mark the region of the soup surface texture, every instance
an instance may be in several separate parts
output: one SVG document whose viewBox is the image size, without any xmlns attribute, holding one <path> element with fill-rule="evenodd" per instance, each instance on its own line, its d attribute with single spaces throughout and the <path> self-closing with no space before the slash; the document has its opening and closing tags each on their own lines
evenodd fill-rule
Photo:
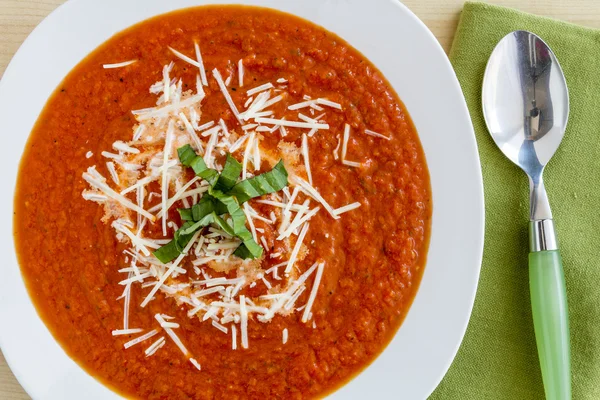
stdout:
<svg viewBox="0 0 600 400">
<path fill-rule="evenodd" d="M 238 6 L 212 6 L 182 10 L 144 21 L 112 37 L 71 71 L 47 103 L 29 139 L 22 161 L 16 191 L 14 224 L 17 252 L 30 294 L 45 324 L 70 357 L 104 384 L 128 397 L 148 399 L 296 399 L 321 397 L 341 386 L 371 363 L 393 338 L 410 306 L 421 278 L 427 251 L 432 206 L 429 175 L 417 133 L 401 101 L 382 75 L 367 59 L 339 37 L 304 20 L 272 10 Z M 207 308 L 188 318 L 191 307 L 174 294 L 160 290 L 142 307 L 156 280 L 151 267 L 144 281 L 150 284 L 119 284 L 133 274 L 118 272 L 132 264 L 129 239 L 117 234 L 106 206 L 82 198 L 82 192 L 91 188 L 81 175 L 93 165 L 115 191 L 127 186 L 113 184 L 107 161 L 120 168 L 119 159 L 106 158 L 101 152 L 119 153 L 112 145 L 119 140 L 144 152 L 149 133 L 134 144 L 131 136 L 141 123 L 131 111 L 156 106 L 166 65 L 175 62 L 168 71 L 175 93 L 195 93 L 199 68 L 175 55 L 168 46 L 196 60 L 194 42 L 198 42 L 208 82 L 194 128 L 206 152 L 212 135 L 204 138 L 197 126 L 213 121 L 228 128 L 227 136 L 246 141 L 232 154 L 239 162 L 251 165 L 255 153 L 247 149 L 249 132 L 264 153 L 258 168 L 247 169 L 254 175 L 270 171 L 279 159 L 284 160 L 288 174 L 309 180 L 301 142 L 307 140 L 312 185 L 333 209 L 356 203 L 358 207 L 340 214 L 337 219 L 304 190 L 298 190 L 295 210 L 308 200 L 308 211 L 321 207 L 310 219 L 300 251 L 291 272 L 296 278 L 315 266 L 289 315 L 278 313 L 261 323 L 258 311 L 249 314 L 246 329 L 238 321 L 229 322 L 226 334 L 214 326 L 229 312 L 204 319 Z M 303 225 L 290 234 L 288 243 L 277 239 L 282 208 L 256 201 L 262 199 L 285 204 L 288 196 L 280 191 L 247 202 L 260 217 L 254 219 L 253 233 L 264 251 L 258 260 L 243 262 L 262 272 L 240 287 L 238 294 L 254 299 L 271 292 L 265 285 L 285 285 L 284 265 L 279 268 L 279 279 L 265 271 L 288 261 Z M 259 124 L 275 130 L 242 129 L 240 124 L 212 72 L 216 67 L 227 84 L 226 90 L 240 112 L 247 109 L 261 92 L 248 95 L 247 90 L 271 82 L 270 99 L 282 94 L 282 99 L 272 104 L 262 118 L 313 123 L 315 118 L 328 125 L 327 129 Z M 234 280 L 240 269 L 224 270 L 185 259 L 179 265 L 186 273 L 173 273 L 165 283 L 172 284 L 224 275 Z M 163 236 L 161 219 L 146 224 L 157 243 L 164 244 L 182 222 L 175 208 L 185 207 L 179 202 L 169 212 L 168 234 Z M 188 351 L 185 355 L 157 321 L 156 313 L 172 316 L 179 327 L 172 329 Z M 162 201 L 160 177 L 142 191 L 147 210 Z M 143 332 L 112 336 L 112 332 L 124 328 L 124 288 L 128 287 L 128 329 L 141 328 Z M 125 343 L 155 328 L 158 335 L 124 350 Z M 144 350 L 162 336 L 166 342 L 149 357 Z M 303 314 L 319 272 L 319 283 L 307 317 Z M 147 132 L 164 132 L 169 128 L 156 118 Z M 290 111 L 289 106 L 316 99 L 327 100 Z M 225 153 L 215 151 L 213 163 L 221 168 Z M 116 69 L 102 66 L 129 60 L 137 61 Z M 174 128 L 184 139 L 186 125 L 175 123 Z M 247 330 L 247 348 L 241 344 L 241 329 Z M 232 349 L 232 326 L 236 326 L 236 350 Z M 223 130 L 214 134 L 215 140 L 227 140 Z M 135 190 L 125 195 L 132 202 L 136 201 Z M 184 184 L 193 177 L 188 168 Z M 201 370 L 187 360 L 193 356 Z M 178 160 L 175 147 L 169 159 Z M 240 62 L 244 69 L 240 88 Z M 154 93 L 148 89 L 157 82 Z"/>
</svg>

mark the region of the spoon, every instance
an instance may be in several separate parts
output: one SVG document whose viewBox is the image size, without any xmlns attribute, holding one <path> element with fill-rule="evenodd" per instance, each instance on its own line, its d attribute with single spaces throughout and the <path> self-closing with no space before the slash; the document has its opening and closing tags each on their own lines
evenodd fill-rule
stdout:
<svg viewBox="0 0 600 400">
<path fill-rule="evenodd" d="M 570 346 L 568 312 L 563 268 L 555 233 L 551 210 L 542 177 L 544 168 L 557 149 L 564 135 L 569 113 L 569 99 L 567 85 L 561 68 L 553 52 L 541 38 L 532 33 L 524 31 L 514 31 L 505 36 L 496 46 L 491 55 L 485 71 L 482 92 L 482 106 L 487 127 L 495 143 L 504 154 L 527 174 L 530 183 L 529 262 L 529 279 L 534 327 L 546 398 L 550 400 L 563 400 L 571 398 Z"/>
</svg>

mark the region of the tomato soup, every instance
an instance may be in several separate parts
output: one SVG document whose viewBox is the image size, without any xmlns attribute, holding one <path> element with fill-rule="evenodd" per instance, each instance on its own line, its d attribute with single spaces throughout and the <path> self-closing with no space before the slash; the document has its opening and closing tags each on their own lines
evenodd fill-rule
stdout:
<svg viewBox="0 0 600 400">
<path fill-rule="evenodd" d="M 144 21 L 114 36 L 83 60 L 67 76 L 49 100 L 31 134 L 21 164 L 16 191 L 14 224 L 18 258 L 31 296 L 42 319 L 68 355 L 95 378 L 124 396 L 143 399 L 298 399 L 323 397 L 354 377 L 381 353 L 399 328 L 419 286 L 427 252 L 432 206 L 428 170 L 418 135 L 402 102 L 376 67 L 341 38 L 303 19 L 268 9 L 237 6 L 209 6 L 182 10 Z M 214 181 L 186 164 L 178 151 L 186 146 L 216 176 L 226 178 L 226 158 L 244 170 L 231 181 L 247 191 L 242 182 L 268 173 L 250 200 L 231 188 L 217 192 Z M 193 205 L 209 195 L 232 205 L 187 232 L 190 237 L 163 263 L 152 254 L 175 239 L 175 232 L 200 220 L 192 219 Z M 236 228 L 234 214 L 243 221 Z M 130 343 L 145 334 L 148 339 Z"/>
</svg>

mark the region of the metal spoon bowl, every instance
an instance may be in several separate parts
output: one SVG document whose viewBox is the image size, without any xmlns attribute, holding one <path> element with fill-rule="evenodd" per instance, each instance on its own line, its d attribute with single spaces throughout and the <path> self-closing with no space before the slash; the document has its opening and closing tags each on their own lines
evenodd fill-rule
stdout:
<svg viewBox="0 0 600 400">
<path fill-rule="evenodd" d="M 532 189 L 537 189 L 532 197 L 531 219 L 552 219 L 550 208 L 543 188 L 542 173 L 544 168 L 557 149 L 564 135 L 568 119 L 569 109 L 569 97 L 566 82 L 561 68 L 554 54 L 542 39 L 532 33 L 524 31 L 515 31 L 504 37 L 495 48 L 488 62 L 485 73 L 482 94 L 483 111 L 488 129 L 493 139 L 502 152 L 525 172 L 534 183 Z"/>
<path fill-rule="evenodd" d="M 559 147 L 565 132 L 569 111 L 569 97 L 566 81 L 561 68 L 553 52 L 543 40 L 531 32 L 516 31 L 507 35 L 498 43 L 489 59 L 484 76 L 482 95 L 483 112 L 488 129 L 495 143 L 506 156 L 527 174 L 530 184 L 530 246 L 529 265 L 531 298 L 535 332 L 547 400 L 562 400 L 571 399 L 570 356 L 568 314 L 563 269 L 555 234 L 551 211 L 542 176 L 544 168 Z"/>
</svg>

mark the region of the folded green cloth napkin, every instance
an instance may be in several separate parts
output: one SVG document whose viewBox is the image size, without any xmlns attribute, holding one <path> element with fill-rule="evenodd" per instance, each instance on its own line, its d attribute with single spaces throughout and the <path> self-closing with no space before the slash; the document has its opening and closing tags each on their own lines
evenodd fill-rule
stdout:
<svg viewBox="0 0 600 400">
<path fill-rule="evenodd" d="M 486 232 L 484 253 L 478 292 L 468 330 L 453 365 L 431 398 L 435 400 L 458 399 L 543 399 L 544 395 L 532 323 L 528 281 L 528 183 L 525 175 L 498 150 L 486 129 L 481 106 L 481 86 L 486 63 L 493 49 L 500 39 L 513 30 L 527 30 L 536 33 L 553 49 L 564 71 L 570 94 L 570 116 L 565 138 L 546 169 L 545 181 L 553 211 L 564 264 L 570 316 L 572 361 L 573 399 L 600 399 L 600 31 L 589 29 L 496 6 L 467 2 L 464 7 L 450 54 L 450 58 L 462 87 L 474 125 L 481 161 L 484 181 L 486 213 Z"/>
</svg>

